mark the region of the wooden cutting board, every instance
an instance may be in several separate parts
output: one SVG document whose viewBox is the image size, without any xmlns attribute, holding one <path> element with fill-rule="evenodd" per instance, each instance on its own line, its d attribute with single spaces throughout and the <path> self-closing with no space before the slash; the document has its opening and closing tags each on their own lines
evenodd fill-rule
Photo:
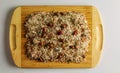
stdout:
<svg viewBox="0 0 120 73">
<path fill-rule="evenodd" d="M 98 62 L 99 61 L 102 49 L 103 39 L 103 33 L 102 24 L 100 18 L 100 16 L 96 8 L 92 6 L 20 6 L 22 7 L 17 7 L 14 12 L 11 20 L 10 29 L 10 33 L 9 31 L 10 35 L 9 34 L 10 42 L 10 47 L 12 55 L 14 62 L 16 65 L 16 66 L 20 67 L 35 68 L 84 68 L 95 67 Z M 84 14 L 85 14 L 87 21 L 88 21 L 89 27 L 91 31 L 91 35 L 92 37 L 89 48 L 87 49 L 89 50 L 86 58 L 86 61 L 82 62 L 78 64 L 72 63 L 57 63 L 53 62 L 45 63 L 39 62 L 32 60 L 30 60 L 30 59 L 26 57 L 25 52 L 25 47 L 24 47 L 26 39 L 25 39 L 24 35 L 25 33 L 23 27 L 25 21 L 25 17 L 29 14 L 33 12 L 40 11 L 54 11 L 52 10 L 57 11 L 75 11 L 80 12 Z"/>
</svg>

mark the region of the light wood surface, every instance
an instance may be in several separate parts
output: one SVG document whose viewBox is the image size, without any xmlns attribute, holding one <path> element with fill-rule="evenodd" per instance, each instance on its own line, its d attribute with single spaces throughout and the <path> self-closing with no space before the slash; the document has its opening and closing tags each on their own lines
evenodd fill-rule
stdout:
<svg viewBox="0 0 120 73">
<path fill-rule="evenodd" d="M 17 8 L 16 8 L 13 14 L 10 26 L 10 47 L 13 59 L 15 63 L 18 67 L 37 68 L 86 68 L 93 67 L 98 63 L 100 56 L 102 48 L 103 38 L 103 34 L 102 27 L 100 19 L 100 17 L 96 8 L 91 6 L 22 6 Z M 57 11 L 75 11 L 80 12 L 84 14 L 85 14 L 87 20 L 89 25 L 89 27 L 91 31 L 91 35 L 92 37 L 89 48 L 88 47 L 89 52 L 87 54 L 86 61 L 78 64 L 72 63 L 57 63 L 53 62 L 45 63 L 39 62 L 32 60 L 30 60 L 30 59 L 26 57 L 25 52 L 25 47 L 24 47 L 26 40 L 24 36 L 25 33 L 24 28 L 25 17 L 31 13 L 33 12 L 40 11 L 54 11 L 52 10 Z"/>
<path fill-rule="evenodd" d="M 93 37 L 92 42 L 92 50 L 93 48 L 92 53 L 92 67 L 93 67 L 97 66 L 95 65 L 98 64 L 101 54 L 102 50 L 103 42 L 103 32 L 102 23 L 100 17 L 100 16 L 96 8 L 94 7 L 92 7 L 92 33 L 93 31 L 92 35 L 92 39 Z"/>
<path fill-rule="evenodd" d="M 17 7 L 19 8 L 16 8 L 13 14 L 10 26 L 10 33 L 9 31 L 10 35 L 9 37 L 10 41 L 10 47 L 13 59 L 15 63 L 18 67 L 21 67 L 21 7 Z"/>
</svg>

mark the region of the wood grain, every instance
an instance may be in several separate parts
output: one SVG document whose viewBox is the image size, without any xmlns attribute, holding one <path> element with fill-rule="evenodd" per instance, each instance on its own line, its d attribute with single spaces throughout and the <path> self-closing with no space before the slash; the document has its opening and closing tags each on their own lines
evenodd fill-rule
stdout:
<svg viewBox="0 0 120 73">
<path fill-rule="evenodd" d="M 92 28 L 92 33 L 93 31 L 92 36 L 93 40 L 92 41 L 92 50 L 93 48 L 92 55 L 92 67 L 95 67 L 98 63 L 101 55 L 103 43 L 103 32 L 102 23 L 100 17 L 100 16 L 96 8 L 94 7 L 92 7 L 92 22 L 93 20 L 92 25 L 93 23 Z"/>
<path fill-rule="evenodd" d="M 18 65 L 16 66 L 21 67 L 21 7 L 17 7 L 19 8 L 16 8 L 13 14 L 10 26 L 10 33 L 9 31 L 10 35 L 9 37 L 10 43 L 10 47 L 13 59 L 15 63 L 15 65 Z"/>
<path fill-rule="evenodd" d="M 21 40 L 21 42 L 16 42 L 17 44 L 21 44 L 19 45 L 20 47 L 18 47 L 18 45 L 15 46 L 18 47 L 19 50 L 17 51 L 22 52 L 20 54 L 17 54 L 18 56 L 17 57 L 19 56 L 20 62 L 19 61 L 16 61 L 17 59 L 14 59 L 14 62 L 19 62 L 20 65 L 19 65 L 19 67 L 27 67 L 27 68 L 88 68 L 88 67 L 92 67 L 95 66 L 97 62 L 98 62 L 99 56 L 97 56 L 97 55 L 100 55 L 101 52 L 101 50 L 100 50 L 96 52 L 96 50 L 94 50 L 96 48 L 95 42 L 96 42 L 96 40 L 101 39 L 102 40 L 102 35 L 101 34 L 102 34 L 102 28 L 99 28 L 100 26 L 98 26 L 99 29 L 100 29 L 101 32 L 101 34 L 96 34 L 96 33 L 99 33 L 99 31 L 96 31 L 96 28 L 95 27 L 97 27 L 98 23 L 101 24 L 101 22 L 99 18 L 99 15 L 97 11 L 96 8 L 93 7 L 92 6 L 23 6 L 19 8 L 21 9 L 21 14 L 20 11 L 16 12 L 16 14 L 19 13 L 21 15 L 21 21 L 18 22 L 22 24 L 17 24 L 21 26 L 15 30 L 21 30 L 21 32 L 18 33 L 21 37 L 17 37 L 17 39 L 16 40 L 18 40 L 18 39 Z M 38 62 L 34 60 L 31 60 L 28 58 L 26 57 L 26 55 L 25 55 L 25 48 L 24 45 L 25 45 L 26 39 L 25 39 L 24 34 L 25 34 L 25 31 L 24 31 L 24 22 L 25 22 L 25 17 L 33 12 L 36 12 L 36 11 L 53 11 L 54 10 L 54 11 L 77 11 L 77 12 L 80 12 L 83 13 L 86 16 L 86 19 L 87 19 L 89 26 L 89 27 L 91 31 L 91 35 L 92 37 L 89 48 L 88 48 L 89 52 L 87 53 L 87 56 L 86 59 L 88 59 L 86 61 L 78 64 L 75 64 L 75 63 L 69 63 L 69 64 L 68 63 L 55 63 L 56 62 L 42 63 L 42 62 Z M 103 47 L 101 47 L 102 45 L 101 44 L 102 44 L 102 41 L 99 42 L 99 40 L 97 44 L 99 46 L 98 49 Z M 13 42 L 11 42 L 12 40 L 14 40 L 14 39 L 11 39 L 11 37 L 10 37 L 10 44 L 12 43 L 13 44 Z M 13 53 L 13 51 L 12 48 L 14 47 L 12 45 L 10 47 L 11 48 L 11 51 Z M 16 55 L 16 54 L 13 54 L 13 58 L 16 57 L 14 55 Z M 15 20 L 15 18 L 12 18 L 12 20 Z M 101 36 L 101 37 L 97 37 L 97 35 Z M 10 33 L 12 33 L 10 28 Z M 97 54 L 96 56 L 93 56 L 94 55 Z M 12 36 L 13 34 L 9 35 Z M 13 15 L 14 17 L 15 15 Z M 97 19 L 95 19 L 97 17 Z M 93 28 L 95 29 L 93 30 Z M 99 54 L 97 54 L 98 52 Z M 12 21 L 11 24 L 12 24 Z M 98 38 L 96 39 L 96 38 Z M 93 57 L 95 57 L 93 58 Z M 16 17 L 17 18 L 17 17 Z M 96 32 L 95 31 L 96 31 Z M 94 39 L 94 40 L 93 40 Z M 100 46 L 99 45 L 100 45 Z M 17 49 L 16 49 L 17 50 Z M 97 57 L 97 58 L 96 58 Z M 94 60 L 94 61 L 93 61 Z"/>
</svg>

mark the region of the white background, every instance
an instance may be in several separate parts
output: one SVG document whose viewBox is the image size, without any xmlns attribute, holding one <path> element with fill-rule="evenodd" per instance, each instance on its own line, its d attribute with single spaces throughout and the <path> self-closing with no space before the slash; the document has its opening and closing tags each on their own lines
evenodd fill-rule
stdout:
<svg viewBox="0 0 120 73">
<path fill-rule="evenodd" d="M 120 37 L 120 0 L 0 0 L 0 73 L 36 73 L 120 73 Z M 95 68 L 87 69 L 29 69 L 17 68 L 14 64 L 12 60 L 9 48 L 9 38 L 8 40 L 9 34 L 9 26 L 11 17 L 13 10 L 16 6 L 20 6 L 22 5 L 92 5 L 97 7 L 101 15 L 103 21 L 104 31 L 104 43 L 102 55 L 100 62 Z"/>
</svg>

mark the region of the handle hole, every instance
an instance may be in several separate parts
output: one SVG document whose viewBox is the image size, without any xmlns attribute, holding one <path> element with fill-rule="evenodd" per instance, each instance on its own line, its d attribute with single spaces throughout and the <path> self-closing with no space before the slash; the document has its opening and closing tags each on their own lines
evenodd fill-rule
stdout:
<svg viewBox="0 0 120 73">
<path fill-rule="evenodd" d="M 102 46 L 103 37 L 102 39 L 103 35 L 102 30 L 102 24 L 98 24 L 98 26 L 96 28 L 97 34 L 96 41 L 96 45 L 99 51 L 100 50 L 101 52 L 102 48 L 101 46 Z"/>
<path fill-rule="evenodd" d="M 13 44 L 12 47 L 13 45 L 12 50 L 16 50 L 16 28 L 15 24 L 12 24 L 11 33 L 13 34 L 12 37 L 12 42 Z"/>
</svg>

